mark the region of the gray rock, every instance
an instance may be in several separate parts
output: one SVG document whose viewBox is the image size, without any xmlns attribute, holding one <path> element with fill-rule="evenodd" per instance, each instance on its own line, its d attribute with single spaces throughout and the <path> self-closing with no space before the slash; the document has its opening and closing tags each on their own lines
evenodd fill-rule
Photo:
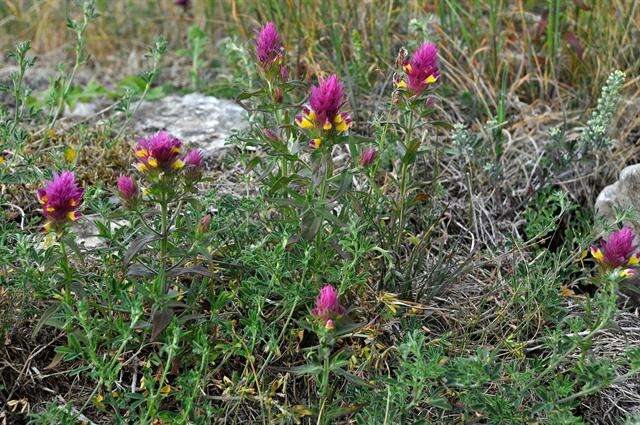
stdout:
<svg viewBox="0 0 640 425">
<path fill-rule="evenodd" d="M 623 169 L 620 173 L 618 181 L 611 185 L 605 187 L 598 196 L 595 203 L 595 211 L 597 216 L 602 217 L 607 223 L 614 223 L 616 220 L 616 210 L 622 211 L 631 209 L 636 211 L 640 211 L 640 164 L 634 164 Z M 640 222 L 625 222 L 625 224 L 631 227 L 636 234 L 640 234 Z"/>
<path fill-rule="evenodd" d="M 193 93 L 184 96 L 172 95 L 157 101 L 143 103 L 137 113 L 135 119 L 136 130 L 146 134 L 165 129 L 188 144 L 192 144 L 200 148 L 209 154 L 224 147 L 226 140 L 233 130 L 245 128 L 247 124 L 246 117 L 243 109 L 232 101 L 220 99 L 198 93 Z"/>
<path fill-rule="evenodd" d="M 102 248 L 106 246 L 105 240 L 101 237 L 99 237 L 99 230 L 95 223 L 96 220 L 99 219 L 99 215 L 95 214 L 84 216 L 82 218 L 73 224 L 72 229 L 76 237 L 76 243 L 83 248 L 90 250 L 94 250 L 98 248 Z M 109 223 L 111 231 L 130 224 L 128 220 L 117 220 Z"/>
<path fill-rule="evenodd" d="M 89 103 L 79 102 L 75 104 L 74 109 L 70 109 L 67 105 L 64 115 L 73 118 L 88 118 L 96 114 L 97 110 L 97 105 L 94 103 Z"/>
</svg>

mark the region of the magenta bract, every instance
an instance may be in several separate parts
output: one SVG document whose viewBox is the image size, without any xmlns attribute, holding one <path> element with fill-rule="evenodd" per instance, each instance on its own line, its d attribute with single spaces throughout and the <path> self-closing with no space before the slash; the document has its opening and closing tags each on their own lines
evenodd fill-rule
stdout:
<svg viewBox="0 0 640 425">
<path fill-rule="evenodd" d="M 45 187 L 37 190 L 37 197 L 42 207 L 42 213 L 49 220 L 44 228 L 48 228 L 53 224 L 55 225 L 77 220 L 81 214 L 77 211 L 83 200 L 83 189 L 76 184 L 74 173 L 69 171 L 63 171 L 60 175 L 54 173 L 52 181 L 45 181 Z"/>
<path fill-rule="evenodd" d="M 203 163 L 203 158 L 202 151 L 199 149 L 193 149 L 189 151 L 184 160 L 185 165 L 198 168 L 202 167 Z"/>
<path fill-rule="evenodd" d="M 593 246 L 591 252 L 594 258 L 601 264 L 612 267 L 631 266 L 637 265 L 639 261 L 636 255 L 637 246 L 634 243 L 635 234 L 632 229 L 625 227 L 617 231 L 612 232 L 607 239 L 601 241 L 600 248 Z"/>
<path fill-rule="evenodd" d="M 370 165 L 374 160 L 377 154 L 377 153 L 376 149 L 372 148 L 366 148 L 362 153 L 360 161 L 360 165 L 364 167 L 365 166 Z"/>
<path fill-rule="evenodd" d="M 326 285 L 321 290 L 315 301 L 315 306 L 312 310 L 312 315 L 317 318 L 325 322 L 331 319 L 334 319 L 344 314 L 345 310 L 340 304 L 339 300 L 339 296 L 335 288 L 330 285 Z"/>
<path fill-rule="evenodd" d="M 137 196 L 138 192 L 138 188 L 136 184 L 132 178 L 128 176 L 121 175 L 117 180 L 117 187 L 120 194 L 123 199 L 127 201 L 131 201 Z"/>
<path fill-rule="evenodd" d="M 400 88 L 406 88 L 414 95 L 420 95 L 428 86 L 437 82 L 440 76 L 438 60 L 438 49 L 436 45 L 432 43 L 424 43 L 416 50 L 411 59 L 402 65 L 407 77 L 406 81 L 401 79 L 395 83 Z"/>
<path fill-rule="evenodd" d="M 280 36 L 273 22 L 268 22 L 258 33 L 255 40 L 255 46 L 257 58 L 262 66 L 267 67 L 269 66 L 283 57 L 283 48 Z"/>
<path fill-rule="evenodd" d="M 345 101 L 344 89 L 342 84 L 336 75 L 332 75 L 325 79 L 320 78 L 318 86 L 312 86 L 309 102 L 309 106 L 304 106 L 302 113 L 297 115 L 295 119 L 296 123 L 303 129 L 314 129 L 324 131 L 329 131 L 334 129 L 339 133 L 343 133 L 348 130 L 352 122 L 351 117 L 346 112 L 339 112 Z"/>
<path fill-rule="evenodd" d="M 180 158 L 182 142 L 165 131 L 161 131 L 151 136 L 139 140 L 135 150 L 135 154 L 139 161 L 135 166 L 140 172 L 144 172 L 152 170 L 160 170 L 167 171 L 181 169 L 184 165 L 184 161 Z"/>
</svg>

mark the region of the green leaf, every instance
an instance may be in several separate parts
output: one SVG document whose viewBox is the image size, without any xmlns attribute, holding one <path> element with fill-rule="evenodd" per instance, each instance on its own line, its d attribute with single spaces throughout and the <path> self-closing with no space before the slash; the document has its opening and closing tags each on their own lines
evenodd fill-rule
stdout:
<svg viewBox="0 0 640 425">
<path fill-rule="evenodd" d="M 48 325 L 58 327 L 59 323 L 56 319 L 56 315 L 61 311 L 61 303 L 55 303 L 48 308 L 42 315 L 33 330 L 33 331 L 31 336 L 34 340 L 44 325 Z"/>
<path fill-rule="evenodd" d="M 158 240 L 160 237 L 154 234 L 149 234 L 145 235 L 142 235 L 133 240 L 129 246 L 123 257 L 123 262 L 125 267 L 129 264 L 134 257 L 148 244 L 153 241 Z"/>
<path fill-rule="evenodd" d="M 323 369 L 321 365 L 317 364 L 310 363 L 305 365 L 293 367 L 286 370 L 292 373 L 298 375 L 317 375 L 321 373 Z"/>
<path fill-rule="evenodd" d="M 171 308 L 167 308 L 160 311 L 154 312 L 152 318 L 152 331 L 150 339 L 153 343 L 161 333 L 169 324 L 174 315 L 174 310 Z"/>
<path fill-rule="evenodd" d="M 340 368 L 337 368 L 332 371 L 336 374 L 344 378 L 348 381 L 356 385 L 362 386 L 371 388 L 375 386 L 371 383 L 355 375 Z"/>
</svg>

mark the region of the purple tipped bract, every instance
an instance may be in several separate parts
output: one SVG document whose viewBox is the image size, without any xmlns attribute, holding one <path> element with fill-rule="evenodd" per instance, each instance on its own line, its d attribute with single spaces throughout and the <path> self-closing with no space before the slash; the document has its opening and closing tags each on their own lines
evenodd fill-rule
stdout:
<svg viewBox="0 0 640 425">
<path fill-rule="evenodd" d="M 340 305 L 339 296 L 335 288 L 330 285 L 326 285 L 321 290 L 315 301 L 315 306 L 312 310 L 312 315 L 317 318 L 322 320 L 324 322 L 335 319 L 345 313 L 345 309 Z"/>
<path fill-rule="evenodd" d="M 257 58 L 262 66 L 267 67 L 283 57 L 283 48 L 280 36 L 273 22 L 268 22 L 258 33 L 255 40 L 255 46 Z"/>
<path fill-rule="evenodd" d="M 179 169 L 183 167 L 184 163 L 180 158 L 182 142 L 165 131 L 161 131 L 147 138 L 140 139 L 135 149 L 135 154 L 139 161 L 135 166 L 140 172 L 144 172 L 152 170 L 158 170 L 167 171 Z"/>
<path fill-rule="evenodd" d="M 121 175 L 117 180 L 117 187 L 120 194 L 122 198 L 126 201 L 131 201 L 137 196 L 138 192 L 138 188 L 136 184 L 132 178 L 128 176 Z"/>
<path fill-rule="evenodd" d="M 58 175 L 54 173 L 52 181 L 45 181 L 45 187 L 38 190 L 37 195 L 38 200 L 42 206 L 42 212 L 48 221 L 44 228 L 48 229 L 52 224 L 55 225 L 77 220 L 81 214 L 77 211 L 83 200 L 83 189 L 76 184 L 74 172 L 65 171 Z"/>
<path fill-rule="evenodd" d="M 399 88 L 406 88 L 415 95 L 421 94 L 428 86 L 437 82 L 440 76 L 438 61 L 438 49 L 436 45 L 432 43 L 424 43 L 416 50 L 410 60 L 402 64 L 407 77 L 406 81 L 402 80 L 396 83 Z"/>
<path fill-rule="evenodd" d="M 308 106 L 303 107 L 302 113 L 297 115 L 295 121 L 302 129 L 319 129 L 325 131 L 329 131 L 334 129 L 339 133 L 343 133 L 347 131 L 351 125 L 352 121 L 348 113 L 339 112 L 345 101 L 344 89 L 342 83 L 336 75 L 332 75 L 325 79 L 320 78 L 318 86 L 312 87 Z"/>
<path fill-rule="evenodd" d="M 186 166 L 189 166 L 198 168 L 202 167 L 203 162 L 203 158 L 202 151 L 199 149 L 193 149 L 189 151 L 184 160 Z"/>
<path fill-rule="evenodd" d="M 362 153 L 360 161 L 360 165 L 364 167 L 365 166 L 369 165 L 374 161 L 377 154 L 377 153 L 376 149 L 372 148 L 366 148 Z"/>
<path fill-rule="evenodd" d="M 630 228 L 625 227 L 617 231 L 612 232 L 606 240 L 602 239 L 600 248 L 594 246 L 590 249 L 594 258 L 601 264 L 615 268 L 623 266 L 634 266 L 638 264 L 638 258 L 636 252 L 637 247 L 634 243 L 635 234 Z"/>
<path fill-rule="evenodd" d="M 342 83 L 336 75 L 332 75 L 325 79 L 320 79 L 318 86 L 312 86 L 309 102 L 311 109 L 315 112 L 317 121 L 324 123 L 332 121 L 337 115 L 344 100 L 344 89 Z"/>
</svg>

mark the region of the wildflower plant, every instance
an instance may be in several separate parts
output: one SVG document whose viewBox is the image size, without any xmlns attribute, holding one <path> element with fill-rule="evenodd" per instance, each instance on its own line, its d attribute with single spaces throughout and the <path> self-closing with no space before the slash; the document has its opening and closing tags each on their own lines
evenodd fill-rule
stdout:
<svg viewBox="0 0 640 425">
<path fill-rule="evenodd" d="M 346 100 L 343 84 L 335 74 L 325 78 L 320 78 L 318 85 L 312 87 L 308 105 L 304 106 L 301 113 L 296 116 L 295 121 L 297 125 L 301 130 L 301 141 L 310 152 L 310 161 L 308 166 L 312 174 L 307 186 L 306 197 L 306 207 L 302 217 L 303 235 L 310 240 L 316 237 L 325 219 L 331 217 L 331 213 L 334 203 L 339 202 L 338 198 L 342 195 L 346 183 L 348 187 L 351 174 L 348 169 L 343 169 L 341 173 L 336 173 L 333 157 L 334 148 L 349 143 L 348 131 L 352 124 L 351 116 L 343 110 Z"/>
<path fill-rule="evenodd" d="M 431 43 L 423 43 L 408 60 L 406 50 L 401 50 L 395 63 L 403 70 L 394 77 L 396 91 L 393 96 L 396 105 L 401 115 L 400 128 L 399 151 L 403 157 L 400 159 L 399 186 L 397 206 L 396 232 L 396 250 L 399 248 L 404 238 L 407 210 L 411 205 L 408 196 L 410 189 L 409 172 L 417 158 L 422 141 L 422 135 L 415 131 L 423 126 L 427 116 L 432 110 L 433 99 L 430 95 L 432 90 L 440 78 L 437 47 Z"/>
<path fill-rule="evenodd" d="M 177 235 L 171 231 L 185 203 L 191 202 L 196 191 L 196 186 L 202 177 L 203 159 L 202 152 L 197 149 L 192 150 L 185 154 L 182 141 L 165 131 L 161 131 L 157 133 L 139 140 L 133 150 L 137 161 L 132 165 L 138 172 L 143 187 L 141 191 L 131 177 L 125 176 L 118 178 L 117 188 L 124 205 L 136 215 L 148 232 L 133 242 L 127 257 L 132 258 L 150 242 L 160 241 L 156 265 L 142 263 L 142 267 L 153 273 L 155 285 L 152 292 L 155 300 L 159 303 L 156 307 L 162 310 L 167 300 L 171 269 L 175 272 L 180 263 L 171 264 L 170 251 L 174 245 L 181 241 L 178 236 L 172 244 L 172 235 Z M 150 214 L 153 219 L 148 219 Z"/>
<path fill-rule="evenodd" d="M 318 424 L 332 423 L 337 417 L 345 413 L 345 408 L 334 405 L 335 389 L 331 383 L 331 376 L 344 378 L 355 385 L 364 386 L 372 385 L 363 379 L 345 370 L 345 367 L 348 363 L 348 354 L 343 350 L 334 351 L 334 347 L 343 339 L 362 325 L 347 321 L 346 315 L 347 311 L 341 304 L 338 292 L 332 285 L 325 285 L 320 290 L 315 300 L 315 306 L 311 311 L 310 320 L 306 327 L 314 332 L 319 340 L 315 351 L 310 352 L 311 362 L 305 365 L 295 367 L 289 370 L 294 374 L 314 376 L 317 390 L 317 406 L 314 413 Z"/>
<path fill-rule="evenodd" d="M 54 173 L 52 180 L 46 181 L 44 187 L 37 191 L 37 198 L 42 208 L 42 214 L 47 219 L 43 229 L 48 232 L 54 232 L 58 239 L 61 252 L 61 268 L 64 273 L 64 299 L 68 306 L 72 304 L 71 286 L 73 278 L 73 274 L 68 257 L 67 248 L 69 232 L 68 224 L 79 219 L 83 199 L 84 189 L 77 184 L 74 173 L 69 171 L 64 171 L 60 174 Z"/>
</svg>

